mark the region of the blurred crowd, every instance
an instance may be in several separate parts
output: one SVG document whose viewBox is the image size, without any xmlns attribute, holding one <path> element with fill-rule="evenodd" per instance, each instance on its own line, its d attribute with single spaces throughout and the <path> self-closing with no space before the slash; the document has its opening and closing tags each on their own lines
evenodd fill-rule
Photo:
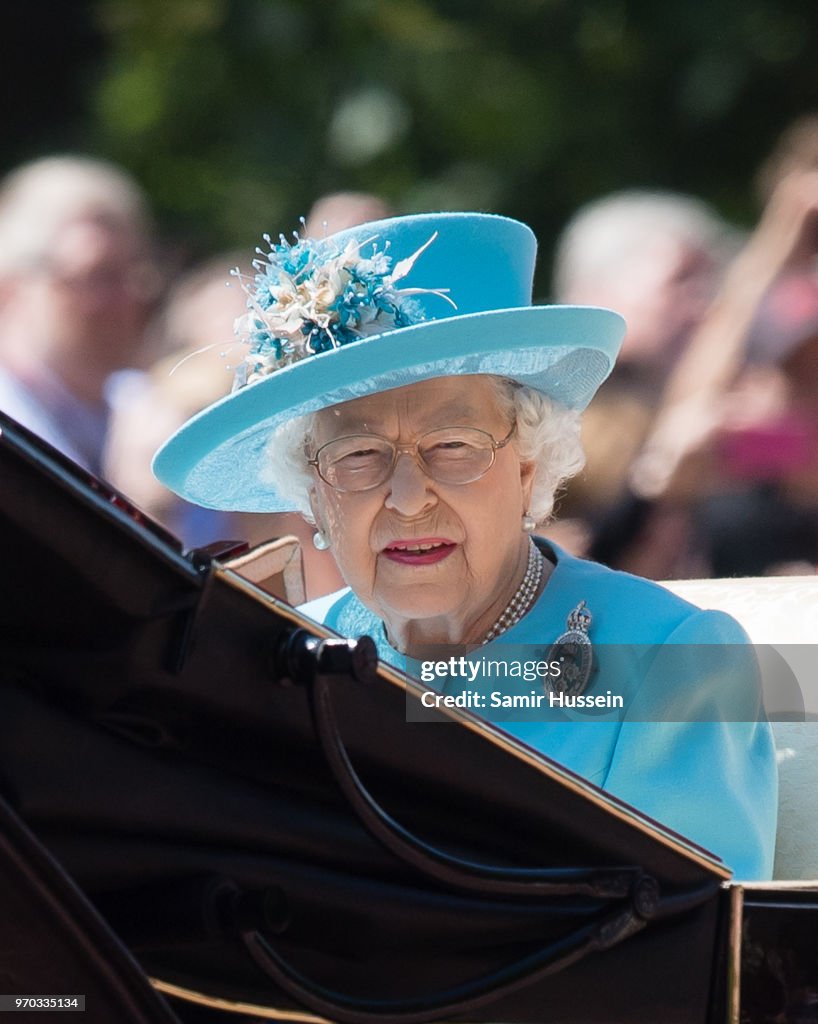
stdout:
<svg viewBox="0 0 818 1024">
<path fill-rule="evenodd" d="M 633 190 L 599 198 L 577 212 L 564 229 L 555 251 L 553 300 L 612 307 L 623 313 L 629 327 L 619 364 L 584 417 L 585 468 L 561 498 L 555 519 L 540 530 L 572 551 L 654 579 L 814 572 L 818 558 L 818 116 L 805 116 L 787 129 L 757 175 L 760 214 L 753 230 L 743 235 L 692 195 Z M 252 274 L 242 256 L 225 252 L 184 271 L 173 270 L 157 248 L 156 233 L 143 193 L 124 170 L 96 159 L 64 156 L 43 158 L 11 172 L 0 185 L 0 408 L 97 476 L 101 476 L 192 548 L 232 538 L 253 544 L 286 534 L 300 538 L 309 598 L 342 585 L 330 553 L 313 548 L 311 528 L 297 515 L 223 513 L 189 506 L 157 484 L 149 469 L 152 452 L 188 417 L 231 390 L 232 322 L 245 311 L 246 298 L 230 268 Z M 306 233 L 319 236 L 391 213 L 385 201 L 367 194 L 337 193 L 317 200 L 305 224 Z"/>
<path fill-rule="evenodd" d="M 587 471 L 567 492 L 555 530 L 581 551 L 608 564 L 657 579 L 814 573 L 818 552 L 818 116 L 804 116 L 785 131 L 757 175 L 760 216 L 754 230 L 743 236 L 693 197 L 664 193 L 629 192 L 604 198 L 579 211 L 563 232 L 556 255 L 555 288 L 558 301 L 608 304 L 624 313 L 629 326 L 619 364 L 586 415 Z"/>
</svg>

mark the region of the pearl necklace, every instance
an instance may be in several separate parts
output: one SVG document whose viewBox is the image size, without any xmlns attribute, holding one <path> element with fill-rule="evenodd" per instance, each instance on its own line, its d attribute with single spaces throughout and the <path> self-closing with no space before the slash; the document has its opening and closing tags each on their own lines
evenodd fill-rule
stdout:
<svg viewBox="0 0 818 1024">
<path fill-rule="evenodd" d="M 542 580 L 544 559 L 533 540 L 529 538 L 529 550 L 526 571 L 520 585 L 503 612 L 479 642 L 477 646 L 483 646 L 505 632 L 521 620 L 530 609 L 538 594 Z"/>
</svg>

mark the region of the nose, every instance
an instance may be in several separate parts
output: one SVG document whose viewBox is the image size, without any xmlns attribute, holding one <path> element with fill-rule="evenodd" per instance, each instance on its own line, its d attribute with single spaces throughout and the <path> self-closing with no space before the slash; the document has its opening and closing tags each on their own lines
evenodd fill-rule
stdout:
<svg viewBox="0 0 818 1024">
<path fill-rule="evenodd" d="M 418 515 L 436 502 L 437 498 L 431 486 L 432 482 L 430 478 L 425 472 L 414 449 L 399 449 L 394 469 L 389 482 L 389 491 L 385 500 L 386 507 L 404 516 Z"/>
</svg>

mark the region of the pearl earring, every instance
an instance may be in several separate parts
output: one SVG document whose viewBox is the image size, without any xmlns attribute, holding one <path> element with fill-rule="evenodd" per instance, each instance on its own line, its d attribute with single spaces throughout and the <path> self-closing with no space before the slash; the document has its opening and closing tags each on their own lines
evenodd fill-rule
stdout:
<svg viewBox="0 0 818 1024">
<path fill-rule="evenodd" d="M 313 534 L 312 541 L 314 546 L 317 550 L 322 551 L 328 550 L 331 546 L 331 542 L 322 531 L 318 530 Z"/>
<path fill-rule="evenodd" d="M 532 516 L 527 513 L 522 516 L 521 523 L 523 532 L 532 533 L 538 523 Z"/>
</svg>

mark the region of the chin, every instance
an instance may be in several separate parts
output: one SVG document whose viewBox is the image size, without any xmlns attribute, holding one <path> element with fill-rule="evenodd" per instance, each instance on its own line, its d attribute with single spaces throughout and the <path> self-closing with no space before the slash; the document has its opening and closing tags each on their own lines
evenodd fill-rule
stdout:
<svg viewBox="0 0 818 1024">
<path fill-rule="evenodd" d="M 439 589 L 421 586 L 404 586 L 393 592 L 387 591 L 373 595 L 375 603 L 384 610 L 386 619 L 391 614 L 407 620 L 416 620 L 446 616 L 454 612 L 462 599 L 460 595 L 441 593 Z"/>
</svg>

